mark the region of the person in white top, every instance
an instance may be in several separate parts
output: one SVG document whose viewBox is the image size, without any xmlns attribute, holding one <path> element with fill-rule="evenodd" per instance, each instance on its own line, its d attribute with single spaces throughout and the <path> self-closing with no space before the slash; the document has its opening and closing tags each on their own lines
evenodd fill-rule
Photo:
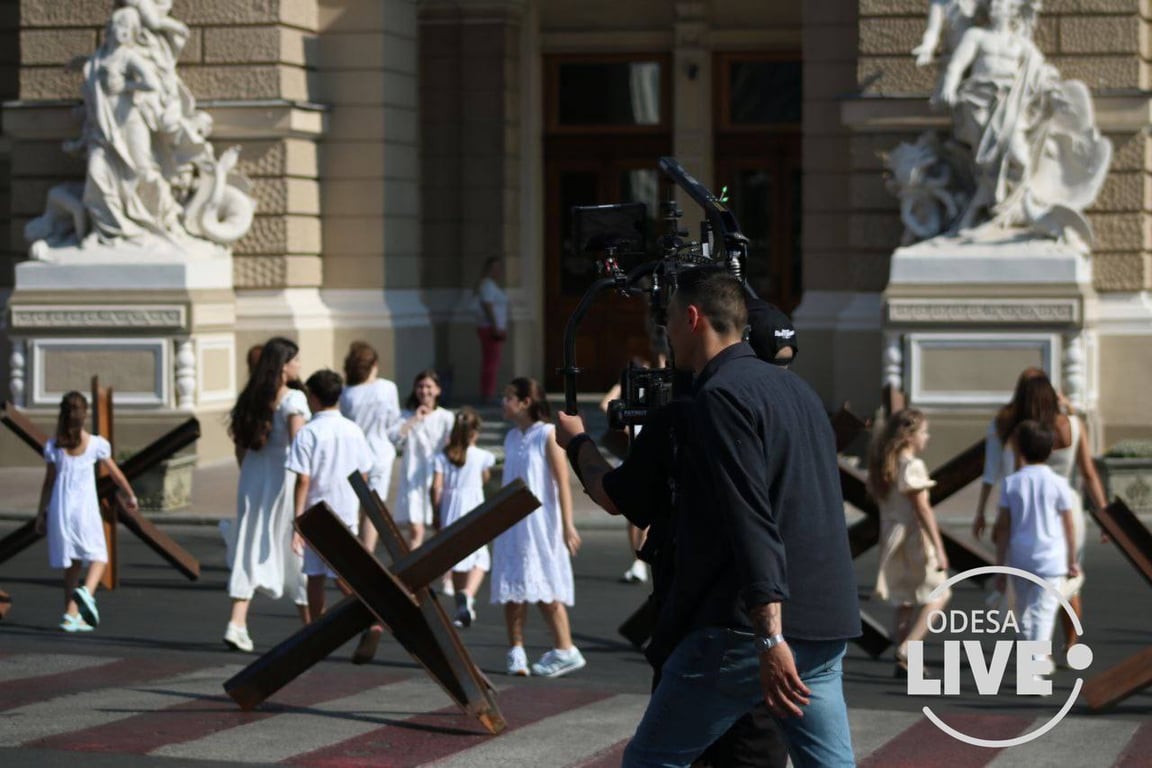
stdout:
<svg viewBox="0 0 1152 768">
<path fill-rule="evenodd" d="M 433 513 L 431 498 L 434 458 L 446 445 L 454 422 L 454 414 L 438 405 L 441 391 L 439 378 L 434 370 L 428 369 L 417 374 L 400 420 L 388 433 L 393 442 L 402 452 L 400 485 L 394 520 L 408 540 L 410 548 L 415 549 L 423 543 L 426 527 L 433 525 Z"/>
<path fill-rule="evenodd" d="M 551 410 L 541 385 L 531 378 L 516 378 L 505 389 L 503 414 L 514 425 L 505 438 L 504 485 L 518 478 L 522 480 L 540 501 L 542 506 L 494 539 L 490 602 L 503 605 L 510 646 L 506 660 L 508 674 L 556 677 L 585 667 L 585 659 L 572 642 L 567 606 L 574 604 L 574 584 L 570 557 L 576 554 L 582 542 L 573 522 L 567 458 L 556 442 L 554 425 L 548 422 Z M 523 643 L 523 631 L 528 603 L 536 603 L 551 631 L 556 646 L 529 669 Z"/>
<path fill-rule="evenodd" d="M 1001 409 L 989 425 L 986 436 L 985 466 L 981 490 L 973 526 L 973 534 L 979 539 L 985 528 L 984 511 L 992 489 L 1000 480 L 1022 466 L 1015 448 L 1015 429 L 1025 419 L 1035 419 L 1054 435 L 1054 447 L 1046 461 L 1053 471 L 1071 483 L 1077 473 L 1082 480 L 1084 493 L 1097 510 L 1107 505 L 1106 495 L 1092 459 L 1087 425 L 1073 413 L 1070 405 L 1062 400 L 1044 371 L 1036 368 L 1029 368 L 1022 372 L 1018 379 L 1012 401 Z M 1078 576 L 1064 580 L 1062 589 L 1074 612 L 1079 616 L 1083 611 L 1081 591 L 1085 578 L 1083 551 L 1086 527 L 1081 496 L 1074 490 L 1071 514 L 1077 544 L 1075 549 L 1078 566 Z M 1067 647 L 1079 641 L 1071 618 L 1061 611 L 1060 616 Z"/>
<path fill-rule="evenodd" d="M 47 464 L 35 525 L 36 532 L 48 535 L 50 567 L 64 569 L 65 609 L 60 628 L 67 632 L 87 632 L 98 626 L 100 619 L 94 596 L 107 565 L 108 556 L 96 484 L 95 466 L 102 463 L 123 494 L 122 502 L 129 511 L 137 511 L 137 500 L 129 483 L 111 456 L 111 447 L 107 440 L 84 429 L 88 409 L 87 402 L 81 393 L 72 390 L 64 395 L 60 404 L 55 436 L 47 442 L 43 453 Z M 80 573 L 85 562 L 89 567 L 82 586 Z"/>
<path fill-rule="evenodd" d="M 998 518 L 994 526 L 998 565 L 1006 565 L 1035 574 L 1056 589 L 1047 589 L 1027 579 L 1013 577 L 1015 609 L 1023 640 L 1046 642 L 1051 639 L 1063 580 L 1080 575 L 1076 552 L 1076 534 L 1071 513 L 1074 493 L 1066 479 L 1058 475 L 1045 463 L 1051 454 L 1054 434 L 1038 421 L 1025 419 L 1015 430 L 1015 442 L 1024 466 L 1004 479 L 1001 486 Z M 1004 575 L 997 578 L 997 586 L 1002 592 L 1006 584 Z"/>
<path fill-rule="evenodd" d="M 482 402 L 488 403 L 496 396 L 497 378 L 500 365 L 502 347 L 507 337 L 508 319 L 508 298 L 498 283 L 503 278 L 503 263 L 499 257 L 491 257 L 485 261 L 482 276 L 476 288 L 477 333 L 480 340 L 482 357 L 480 384 L 480 391 Z"/>
<path fill-rule="evenodd" d="M 356 341 L 351 344 L 344 362 L 345 380 L 346 385 L 340 397 L 340 412 L 359 426 L 363 432 L 373 453 L 375 462 L 368 478 L 369 485 L 385 503 L 388 497 L 396 450 L 387 432 L 401 421 L 397 387 L 392 381 L 378 377 L 378 354 L 372 346 L 362 341 Z M 370 552 L 374 551 L 378 540 L 378 533 L 367 516 L 362 514 L 360 520 L 360 538 Z"/>
<path fill-rule="evenodd" d="M 338 373 L 326 369 L 313 373 L 306 382 L 309 404 L 314 416 L 298 433 L 292 444 L 285 467 L 296 474 L 294 498 L 295 517 L 299 517 L 318 502 L 325 502 L 354 535 L 358 533 L 361 510 L 360 502 L 348 478 L 357 471 L 366 479 L 374 464 L 374 455 L 360 427 L 340 413 L 339 405 L 343 382 Z M 339 578 L 312 548 L 306 545 L 302 536 L 297 531 L 293 537 L 293 550 L 304 557 L 303 571 L 306 576 L 309 612 L 312 621 L 317 621 L 325 609 L 325 589 L 327 577 Z M 346 587 L 339 581 L 340 589 L 348 594 Z"/>
<path fill-rule="evenodd" d="M 473 408 L 464 407 L 457 413 L 448 444 L 443 452 L 436 455 L 432 489 L 432 503 L 438 512 L 442 527 L 447 527 L 484 503 L 484 487 L 497 458 L 490 452 L 475 446 L 480 433 L 481 419 Z M 451 571 L 457 607 L 454 623 L 460 627 L 469 627 L 476 618 L 475 597 L 490 566 L 490 556 L 487 546 L 483 546 L 456 564 Z"/>
<path fill-rule="evenodd" d="M 232 527 L 235 542 L 229 558 L 230 575 L 227 589 L 232 600 L 231 616 L 223 639 L 227 647 L 250 653 L 255 648 L 247 629 L 247 613 L 256 591 L 277 600 L 286 592 L 293 596 L 304 624 L 309 621 L 301 557 L 292 551 L 293 521 L 293 500 L 290 492 L 295 480 L 284 467 L 290 443 L 310 415 L 305 395 L 297 389 L 300 368 L 299 347 L 290 339 L 275 337 L 266 342 L 257 359 L 251 375 L 231 413 L 230 432 L 240 469 L 237 497 L 237 518 Z"/>
</svg>

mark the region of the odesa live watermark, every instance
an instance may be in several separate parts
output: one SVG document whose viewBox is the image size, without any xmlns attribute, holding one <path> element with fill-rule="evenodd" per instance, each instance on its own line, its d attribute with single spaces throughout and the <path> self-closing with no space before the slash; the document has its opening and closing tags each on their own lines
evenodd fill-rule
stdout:
<svg viewBox="0 0 1152 768">
<path fill-rule="evenodd" d="M 966 657 L 977 692 L 983 696 L 999 695 L 1006 686 L 1016 696 L 1046 696 L 1052 694 L 1052 682 L 1044 676 L 1052 672 L 1052 641 L 1004 639 L 996 640 L 989 658 L 980 640 L 943 639 L 944 661 L 941 679 L 926 676 L 924 664 L 924 641 L 909 642 L 907 652 L 907 694 L 922 696 L 946 696 L 960 694 L 962 655 Z M 990 608 L 976 611 L 933 611 L 929 616 L 929 634 L 960 633 L 1009 636 L 1019 630 L 1017 618 L 1010 609 Z M 1003 748 L 1024 744 L 1042 736 L 1052 729 L 1064 718 L 1075 702 L 1084 682 L 1078 676 L 1067 699 L 1056 714 L 1041 727 L 1015 738 L 999 740 L 985 739 L 961 732 L 944 722 L 927 705 L 922 708 L 924 714 L 938 729 L 963 742 L 980 747 Z M 1081 622 L 1057 587 L 1032 573 L 1006 566 L 988 566 L 957 573 L 934 590 L 928 600 L 936 600 L 952 585 L 970 578 L 988 575 L 1001 575 L 1027 579 L 1039 585 L 1059 600 L 1060 608 L 1071 618 L 1077 637 L 1084 634 Z M 1084 670 L 1092 663 L 1092 650 L 1081 642 L 1068 648 L 1066 661 L 1071 670 Z M 1008 662 L 1015 656 L 1015 680 L 1005 680 Z"/>
</svg>

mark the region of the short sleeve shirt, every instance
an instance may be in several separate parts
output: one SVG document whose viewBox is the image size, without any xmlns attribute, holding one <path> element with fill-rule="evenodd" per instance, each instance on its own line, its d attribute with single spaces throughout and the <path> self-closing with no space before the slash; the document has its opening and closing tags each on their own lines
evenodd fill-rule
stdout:
<svg viewBox="0 0 1152 768">
<path fill-rule="evenodd" d="M 308 508 L 321 501 L 326 502 L 341 520 L 351 528 L 359 523 L 359 501 L 348 479 L 349 475 L 357 472 L 367 474 L 374 466 L 374 457 L 363 433 L 357 425 L 333 409 L 319 412 L 298 432 L 289 452 L 286 468 L 310 479 L 304 508 Z"/>
<path fill-rule="evenodd" d="M 1001 487 L 1000 506 L 1009 509 L 1011 524 L 1007 565 L 1025 570 L 1043 577 L 1059 577 L 1067 574 L 1067 542 L 1063 527 L 1062 514 L 1073 508 L 1073 492 L 1068 482 L 1046 465 L 1028 465 L 1004 479 Z"/>
</svg>

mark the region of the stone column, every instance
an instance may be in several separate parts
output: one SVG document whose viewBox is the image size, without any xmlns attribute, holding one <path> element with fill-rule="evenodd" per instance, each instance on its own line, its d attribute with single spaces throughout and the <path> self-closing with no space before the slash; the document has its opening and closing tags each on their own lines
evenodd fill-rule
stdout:
<svg viewBox="0 0 1152 768">
<path fill-rule="evenodd" d="M 505 345 L 499 380 L 509 379 L 514 372 L 535 371 L 538 341 L 538 300 L 542 287 L 541 251 L 522 239 L 522 220 L 540 215 L 522 191 L 523 183 L 536 183 L 524 170 L 525 163 L 538 167 L 529 147 L 538 147 L 540 99 L 525 98 L 525 89 L 537 87 L 530 70 L 541 65 L 535 51 L 535 17 L 524 0 L 435 0 L 421 3 L 420 20 L 422 162 L 424 171 L 423 218 L 425 296 L 437 326 L 436 357 L 455 369 L 454 394 L 465 398 L 477 395 L 479 384 L 479 345 L 476 337 L 472 290 L 486 259 L 495 256 L 505 259 L 507 289 L 511 303 L 509 338 Z M 522 120 L 530 120 L 531 132 L 522 125 Z"/>
</svg>

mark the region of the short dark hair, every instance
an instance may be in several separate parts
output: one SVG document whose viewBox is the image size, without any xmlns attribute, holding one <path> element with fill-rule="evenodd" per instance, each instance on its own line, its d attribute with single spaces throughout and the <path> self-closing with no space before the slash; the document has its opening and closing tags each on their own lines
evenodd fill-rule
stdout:
<svg viewBox="0 0 1152 768">
<path fill-rule="evenodd" d="M 699 267 L 687 271 L 679 275 L 674 299 L 683 307 L 690 305 L 697 306 L 716 332 L 722 335 L 741 334 L 748 322 L 748 313 L 743 284 L 722 268 Z"/>
<path fill-rule="evenodd" d="M 1047 461 L 1053 451 L 1054 441 L 1054 433 L 1037 420 L 1025 420 L 1018 425 L 1015 432 L 1016 443 L 1021 455 L 1027 464 L 1039 464 Z"/>
<path fill-rule="evenodd" d="M 323 369 L 313 373 L 306 382 L 307 391 L 325 408 L 330 408 L 338 404 L 343 388 L 343 378 L 337 373 L 329 369 Z"/>
</svg>

